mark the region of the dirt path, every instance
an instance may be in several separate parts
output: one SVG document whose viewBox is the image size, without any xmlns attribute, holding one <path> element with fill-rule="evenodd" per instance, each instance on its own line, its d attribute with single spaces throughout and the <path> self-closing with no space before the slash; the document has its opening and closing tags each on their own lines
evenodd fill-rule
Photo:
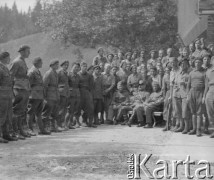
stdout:
<svg viewBox="0 0 214 180">
<path fill-rule="evenodd" d="M 127 156 L 129 153 L 142 154 L 154 154 L 148 163 L 148 167 L 153 167 L 155 162 L 160 158 L 169 160 L 174 158 L 177 159 L 185 159 L 187 155 L 192 153 L 194 160 L 204 158 L 210 161 L 214 162 L 213 149 L 214 151 L 214 141 L 207 137 L 196 138 L 192 136 L 170 133 L 172 132 L 163 133 L 160 128 L 146 129 L 134 127 L 130 128 L 125 126 L 112 126 L 102 125 L 96 129 L 82 128 L 61 133 L 54 134 L 50 136 L 38 136 L 29 140 L 14 142 L 0 145 L 0 179 L 4 180 L 9 179 L 17 179 L 21 180 L 30 179 L 52 179 L 95 180 L 105 180 L 109 179 L 114 180 L 123 180 L 127 179 L 127 172 L 128 168 L 127 161 Z M 145 179 L 144 173 L 140 178 Z"/>
</svg>

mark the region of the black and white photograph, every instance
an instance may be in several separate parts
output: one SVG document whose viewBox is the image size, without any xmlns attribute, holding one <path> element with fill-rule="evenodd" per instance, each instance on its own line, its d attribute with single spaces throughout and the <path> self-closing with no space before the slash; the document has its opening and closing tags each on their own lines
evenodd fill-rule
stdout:
<svg viewBox="0 0 214 180">
<path fill-rule="evenodd" d="M 157 179 L 200 180 L 198 179 L 214 180 L 214 0 L 0 0 L 0 180 L 123 180 L 140 179 L 144 180 Z"/>
</svg>

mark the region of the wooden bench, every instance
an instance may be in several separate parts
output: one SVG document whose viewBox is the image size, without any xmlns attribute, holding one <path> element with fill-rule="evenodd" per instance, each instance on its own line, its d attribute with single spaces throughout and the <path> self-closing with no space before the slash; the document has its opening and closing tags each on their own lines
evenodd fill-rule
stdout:
<svg viewBox="0 0 214 180">
<path fill-rule="evenodd" d="M 163 114 L 163 112 L 153 112 L 152 116 L 153 118 L 154 124 L 153 122 L 153 127 L 155 127 L 157 123 L 155 116 L 156 117 L 161 117 Z M 133 113 L 133 111 L 129 111 L 128 114 L 130 117 Z"/>
</svg>

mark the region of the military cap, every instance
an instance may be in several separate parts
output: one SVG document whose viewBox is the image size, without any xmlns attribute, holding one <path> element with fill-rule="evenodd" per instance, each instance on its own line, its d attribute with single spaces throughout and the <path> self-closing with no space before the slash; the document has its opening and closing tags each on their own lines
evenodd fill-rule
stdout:
<svg viewBox="0 0 214 180">
<path fill-rule="evenodd" d="M 114 57 L 114 54 L 110 53 L 107 55 L 107 57 L 111 55 Z"/>
<path fill-rule="evenodd" d="M 42 59 L 40 57 L 36 57 L 33 61 L 33 65 L 37 65 L 38 63 L 42 62 Z"/>
<path fill-rule="evenodd" d="M 59 61 L 57 60 L 52 60 L 50 63 L 50 67 L 54 65 L 59 64 Z"/>
<path fill-rule="evenodd" d="M 91 71 L 89 70 L 94 69 L 94 65 L 93 67 L 92 65 L 88 67 L 87 71 Z"/>
<path fill-rule="evenodd" d="M 23 51 L 27 49 L 29 49 L 31 48 L 27 45 L 24 45 L 20 46 L 20 47 L 18 51 L 19 52 Z"/>
<path fill-rule="evenodd" d="M 92 68 L 95 70 L 96 69 L 100 69 L 102 68 L 98 65 L 96 65 Z"/>
<path fill-rule="evenodd" d="M 130 71 L 131 69 L 131 72 L 133 68 L 138 66 L 135 64 L 131 65 Z"/>
<path fill-rule="evenodd" d="M 203 59 L 200 57 L 196 57 L 193 62 L 196 62 L 194 61 L 198 60 L 203 62 Z"/>
<path fill-rule="evenodd" d="M 11 55 L 7 52 L 2 52 L 0 55 L 0 60 L 2 60 L 8 57 L 9 56 Z"/>
<path fill-rule="evenodd" d="M 64 61 L 59 65 L 62 66 L 67 63 L 68 65 L 69 63 L 70 62 L 66 60 Z"/>
<path fill-rule="evenodd" d="M 99 51 L 104 50 L 103 47 L 99 47 L 97 51 L 99 54 Z"/>
</svg>

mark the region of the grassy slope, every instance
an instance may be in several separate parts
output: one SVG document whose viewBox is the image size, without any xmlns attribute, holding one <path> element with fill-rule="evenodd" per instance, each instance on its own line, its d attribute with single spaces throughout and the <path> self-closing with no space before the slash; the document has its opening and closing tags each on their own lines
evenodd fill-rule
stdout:
<svg viewBox="0 0 214 180">
<path fill-rule="evenodd" d="M 0 51 L 6 51 L 10 52 L 12 61 L 17 55 L 18 57 L 17 49 L 18 51 L 19 46 L 25 44 L 30 46 L 31 48 L 31 54 L 28 60 L 26 61 L 29 68 L 32 66 L 32 60 L 36 57 L 40 56 L 43 60 L 44 61 L 42 70 L 41 71 L 43 74 L 49 67 L 49 62 L 53 59 L 57 59 L 62 62 L 64 60 L 68 60 L 72 62 L 76 61 L 76 57 L 73 53 L 72 55 L 73 49 L 77 48 L 74 46 L 72 46 L 66 49 L 59 43 L 61 42 L 54 41 L 46 34 L 40 33 L 28 36 L 15 40 L 13 40 L 3 44 L 0 44 Z M 93 58 L 96 54 L 96 49 L 84 48 L 80 48 L 81 51 L 84 57 L 84 60 L 89 64 L 91 64 Z"/>
</svg>

